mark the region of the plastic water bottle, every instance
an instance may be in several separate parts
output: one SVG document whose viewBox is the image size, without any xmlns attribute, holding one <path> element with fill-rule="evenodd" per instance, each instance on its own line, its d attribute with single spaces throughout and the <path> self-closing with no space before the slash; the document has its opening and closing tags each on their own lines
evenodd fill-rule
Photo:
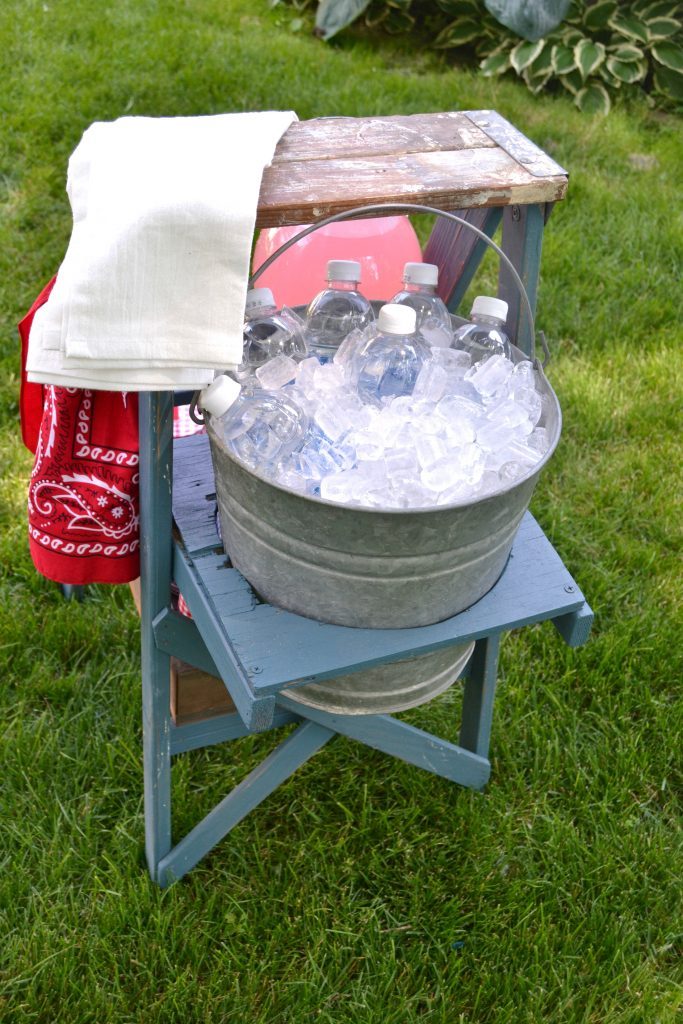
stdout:
<svg viewBox="0 0 683 1024">
<path fill-rule="evenodd" d="M 271 289 L 265 288 L 254 288 L 247 293 L 245 311 L 245 321 L 243 331 L 243 352 L 242 361 L 235 375 L 237 379 L 243 382 L 253 375 L 256 369 L 275 357 L 282 355 L 297 359 L 305 358 L 307 351 L 303 331 L 303 323 L 292 310 L 285 307 L 278 311 Z"/>
<path fill-rule="evenodd" d="M 411 307 L 417 312 L 417 328 L 424 339 L 433 347 L 450 347 L 453 337 L 450 314 L 445 304 L 436 292 L 438 281 L 438 267 L 432 264 L 408 262 L 404 266 L 403 281 L 405 288 L 397 293 L 390 301 Z"/>
<path fill-rule="evenodd" d="M 479 296 L 474 300 L 470 316 L 471 322 L 456 329 L 451 347 L 457 349 L 463 349 L 470 352 L 473 362 L 495 355 L 501 355 L 511 359 L 511 350 L 509 338 L 504 328 L 508 310 L 508 303 L 495 297 Z"/>
<path fill-rule="evenodd" d="M 430 347 L 416 332 L 416 312 L 411 307 L 398 304 L 386 304 L 381 308 L 377 323 L 378 334 L 365 347 L 358 363 L 358 394 L 364 402 L 381 406 L 382 399 L 412 394 L 421 367 L 431 358 Z"/>
<path fill-rule="evenodd" d="M 375 320 L 373 309 L 369 301 L 358 289 L 361 271 L 360 262 L 348 260 L 330 260 L 327 265 L 326 279 L 329 285 L 314 297 L 307 308 L 305 334 L 308 347 L 323 362 L 330 359 L 349 333 L 356 329 L 362 329 Z"/>
<path fill-rule="evenodd" d="M 309 427 L 308 417 L 298 405 L 280 392 L 256 391 L 240 393 L 240 384 L 222 374 L 201 394 L 200 401 L 203 409 L 216 419 L 215 427 L 234 455 L 251 468 L 267 473 L 276 463 L 299 448 L 304 443 Z"/>
</svg>

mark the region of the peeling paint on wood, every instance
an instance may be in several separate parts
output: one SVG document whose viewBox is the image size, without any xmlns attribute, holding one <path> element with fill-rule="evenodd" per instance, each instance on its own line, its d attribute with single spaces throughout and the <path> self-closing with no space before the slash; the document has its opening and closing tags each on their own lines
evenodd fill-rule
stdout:
<svg viewBox="0 0 683 1024">
<path fill-rule="evenodd" d="M 306 223 L 362 205 L 380 202 L 426 203 L 449 211 L 469 207 L 554 202 L 564 197 L 567 185 L 567 173 L 507 122 L 490 111 L 478 111 L 367 119 L 327 118 L 293 124 L 279 144 L 272 164 L 264 171 L 256 227 L 278 226 L 293 223 Z M 495 121 L 505 145 L 486 134 Z M 471 119 L 478 117 L 482 122 L 482 128 Z"/>
</svg>

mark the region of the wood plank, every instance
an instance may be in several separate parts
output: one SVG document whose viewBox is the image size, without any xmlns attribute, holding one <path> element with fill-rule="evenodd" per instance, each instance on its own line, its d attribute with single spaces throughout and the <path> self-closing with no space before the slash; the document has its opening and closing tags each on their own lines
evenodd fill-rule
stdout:
<svg viewBox="0 0 683 1024">
<path fill-rule="evenodd" d="M 535 622 L 568 616 L 587 606 L 579 588 L 533 517 L 528 512 L 523 520 L 507 566 L 496 586 L 475 605 L 449 620 L 432 626 L 398 630 L 363 630 L 325 624 L 262 603 L 237 571 L 226 569 L 224 552 L 216 553 L 217 535 L 206 533 L 202 540 L 204 554 L 195 555 L 186 571 L 201 581 L 201 593 L 208 596 L 214 621 L 221 624 L 224 640 L 237 660 L 254 696 L 277 693 L 282 686 L 300 684 L 427 651 Z M 206 435 L 176 440 L 176 446 L 191 450 L 194 478 L 201 483 L 191 489 L 200 507 L 206 493 L 213 493 L 214 483 Z M 181 531 L 192 516 L 190 505 L 183 504 L 179 524 Z M 583 620 L 581 635 L 587 637 L 589 628 Z M 212 591 L 216 585 L 222 590 L 219 597 Z M 176 479 L 176 488 L 182 489 L 182 480 Z"/>
<path fill-rule="evenodd" d="M 240 821 L 272 792 L 301 765 L 312 756 L 335 734 L 331 731 L 308 720 L 288 737 L 236 787 L 201 820 L 158 864 L 157 880 L 161 886 L 166 886 L 179 879 L 189 870 Z"/>
<path fill-rule="evenodd" d="M 229 596 L 212 599 L 212 607 L 247 675 L 254 694 L 276 693 L 284 685 L 294 685 L 325 678 L 482 637 L 491 633 L 553 618 L 578 609 L 584 602 L 583 595 L 531 515 L 526 513 L 505 571 L 494 588 L 472 607 L 449 619 L 430 626 L 393 630 L 360 629 L 321 623 L 263 603 L 246 612 L 242 603 L 234 610 Z M 201 580 L 212 571 L 212 555 L 196 560 L 195 570 Z"/>
<path fill-rule="evenodd" d="M 496 147 L 497 143 L 472 121 L 478 112 L 439 112 L 430 114 L 396 115 L 369 118 L 337 117 L 325 117 L 295 122 L 290 126 L 277 145 L 272 162 L 275 165 L 296 161 L 307 161 L 376 156 L 393 156 L 397 154 Z"/>
<path fill-rule="evenodd" d="M 271 727 L 275 708 L 274 696 L 255 695 L 247 673 L 221 621 L 217 616 L 216 606 L 202 583 L 199 575 L 185 553 L 176 548 L 174 552 L 174 576 L 206 645 L 207 650 L 218 670 L 228 690 L 243 721 L 250 731 L 264 731 Z"/>
<path fill-rule="evenodd" d="M 208 718 L 235 712 L 235 705 L 221 679 L 175 657 L 171 657 L 171 715 L 176 726 L 202 721 Z"/>
<path fill-rule="evenodd" d="M 567 175 L 567 171 L 508 121 L 495 111 L 491 110 L 466 111 L 467 118 L 484 131 L 489 139 L 526 167 L 529 172 L 537 176 L 546 176 Z"/>
<path fill-rule="evenodd" d="M 256 227 L 278 226 L 289 223 L 306 223 L 359 206 L 375 203 L 423 203 L 448 211 L 468 207 L 550 202 L 564 198 L 567 182 L 566 176 L 535 177 L 500 148 L 483 148 L 474 150 L 440 151 L 400 154 L 390 159 L 382 156 L 314 161 L 293 161 L 272 165 L 264 171 Z"/>
<path fill-rule="evenodd" d="M 177 726 L 172 723 L 170 735 L 172 756 L 215 744 L 235 740 L 251 734 L 251 730 L 246 727 L 238 713 L 232 713 L 204 720 Z M 271 728 L 277 728 L 302 720 L 300 716 L 278 707 L 274 715 Z"/>
<path fill-rule="evenodd" d="M 473 232 L 460 224 L 441 218 L 435 223 L 423 255 L 424 262 L 436 264 L 439 268 L 438 293 L 451 311 L 455 313 L 489 247 Z M 503 208 L 470 208 L 458 212 L 467 222 L 483 231 L 492 239 L 503 215 Z M 470 310 L 462 310 L 468 315 Z"/>
<path fill-rule="evenodd" d="M 280 696 L 277 703 L 290 710 L 299 709 L 307 718 L 336 732 L 437 775 L 471 788 L 480 789 L 486 784 L 490 775 L 490 762 L 477 752 L 472 752 L 426 732 L 389 715 L 338 715 L 307 707 L 303 709 L 288 697 Z"/>
<path fill-rule="evenodd" d="M 173 475 L 174 479 L 173 502 L 173 516 L 187 551 L 192 554 L 211 549 L 222 548 L 216 529 L 216 502 L 214 482 L 210 464 L 210 451 L 208 437 L 204 434 L 196 434 L 174 440 L 173 455 Z"/>
</svg>

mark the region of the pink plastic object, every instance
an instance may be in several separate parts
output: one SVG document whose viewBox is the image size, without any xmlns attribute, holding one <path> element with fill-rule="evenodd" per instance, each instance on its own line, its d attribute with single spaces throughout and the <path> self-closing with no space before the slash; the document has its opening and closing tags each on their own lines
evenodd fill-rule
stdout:
<svg viewBox="0 0 683 1024">
<path fill-rule="evenodd" d="M 421 245 L 407 216 L 393 216 L 336 222 L 314 231 L 281 255 L 257 280 L 256 286 L 270 288 L 278 305 L 306 305 L 325 285 L 326 266 L 329 259 L 357 260 L 362 264 L 360 290 L 368 299 L 388 300 L 401 288 L 404 263 L 421 262 Z M 303 230 L 304 225 L 264 229 L 259 234 L 253 256 L 253 272 L 284 243 Z"/>
</svg>

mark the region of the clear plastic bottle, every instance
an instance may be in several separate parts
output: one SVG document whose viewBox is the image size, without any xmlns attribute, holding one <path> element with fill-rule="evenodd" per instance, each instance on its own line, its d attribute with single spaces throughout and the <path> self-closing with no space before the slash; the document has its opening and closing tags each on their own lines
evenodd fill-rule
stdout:
<svg viewBox="0 0 683 1024">
<path fill-rule="evenodd" d="M 385 398 L 412 394 L 418 374 L 425 362 L 431 358 L 430 348 L 416 331 L 416 312 L 411 307 L 398 304 L 386 304 L 381 308 L 377 323 L 378 333 L 364 348 L 358 362 L 358 394 L 364 402 L 377 405 Z"/>
<path fill-rule="evenodd" d="M 247 293 L 243 334 L 243 352 L 242 361 L 235 374 L 236 379 L 243 382 L 252 376 L 256 370 L 270 360 L 280 355 L 284 355 L 296 359 L 306 358 L 307 350 L 303 330 L 303 323 L 294 312 L 286 307 L 278 311 L 271 289 L 266 288 L 254 288 Z"/>
<path fill-rule="evenodd" d="M 508 359 L 512 358 L 509 338 L 504 328 L 508 310 L 508 303 L 498 298 L 486 296 L 478 296 L 474 300 L 470 316 L 471 321 L 456 329 L 451 348 L 468 350 L 474 363 L 492 355 L 503 355 Z"/>
<path fill-rule="evenodd" d="M 266 391 L 247 391 L 240 393 L 240 385 L 223 374 L 214 380 L 210 386 L 201 393 L 200 404 L 216 420 L 215 428 L 235 456 L 252 469 L 271 475 L 276 463 L 302 446 L 307 435 L 309 424 L 308 417 L 298 405 L 284 394 Z"/>
<path fill-rule="evenodd" d="M 445 304 L 436 292 L 438 281 L 438 267 L 432 264 L 408 262 L 404 268 L 403 277 L 404 289 L 398 292 L 390 302 L 409 306 L 417 312 L 417 328 L 424 339 L 434 347 L 450 347 L 453 337 L 453 331 L 449 312 Z"/>
<path fill-rule="evenodd" d="M 347 260 L 330 260 L 327 265 L 326 279 L 329 285 L 314 297 L 307 308 L 305 333 L 308 349 L 322 361 L 328 361 L 351 331 L 364 328 L 376 319 L 370 301 L 358 290 L 361 271 L 360 262 Z"/>
</svg>

